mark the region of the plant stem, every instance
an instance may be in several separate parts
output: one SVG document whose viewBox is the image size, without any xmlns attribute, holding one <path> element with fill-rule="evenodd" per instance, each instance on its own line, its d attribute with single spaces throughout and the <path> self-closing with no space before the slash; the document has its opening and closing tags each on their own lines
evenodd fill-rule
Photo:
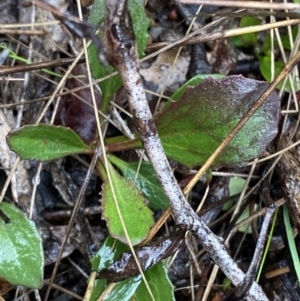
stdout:
<svg viewBox="0 0 300 301">
<path fill-rule="evenodd" d="M 106 145 L 106 152 L 111 152 L 109 153 L 115 152 L 134 149 L 141 148 L 143 147 L 139 138 L 135 138 L 137 139 L 133 139 L 124 141 L 116 142 L 109 144 L 109 141 Z"/>
</svg>

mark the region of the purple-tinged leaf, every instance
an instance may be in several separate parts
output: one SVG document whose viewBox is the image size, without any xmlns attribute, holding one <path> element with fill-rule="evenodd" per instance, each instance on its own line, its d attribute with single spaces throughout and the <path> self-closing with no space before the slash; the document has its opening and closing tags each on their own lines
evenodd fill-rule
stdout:
<svg viewBox="0 0 300 301">
<path fill-rule="evenodd" d="M 231 76 L 221 79 L 209 78 L 194 87 L 188 87 L 180 99 L 172 103 L 156 117 L 156 125 L 166 153 L 169 158 L 188 166 L 202 165 L 215 150 L 268 87 L 268 83 L 238 76 Z M 252 116 L 224 150 L 214 163 L 214 167 L 227 166 L 242 164 L 260 155 L 277 134 L 280 109 L 280 101 L 276 92 L 272 92 L 259 110 Z"/>
</svg>

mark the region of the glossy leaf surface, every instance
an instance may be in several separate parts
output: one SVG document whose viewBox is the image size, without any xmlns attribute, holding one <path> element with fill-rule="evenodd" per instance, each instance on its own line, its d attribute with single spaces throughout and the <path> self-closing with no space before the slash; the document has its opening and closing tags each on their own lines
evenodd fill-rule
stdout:
<svg viewBox="0 0 300 301">
<path fill-rule="evenodd" d="M 109 236 L 105 241 L 96 255 L 92 260 L 92 269 L 100 271 L 105 268 L 109 266 L 114 261 L 119 258 L 122 253 L 128 250 L 127 246 L 116 240 Z M 138 286 L 141 282 L 141 276 L 139 275 L 135 277 L 127 279 L 116 284 L 111 291 L 107 295 L 103 296 L 103 300 L 125 301 L 130 299 L 130 298 L 135 292 Z M 106 287 L 107 283 L 107 279 L 97 279 L 90 299 L 91 301 L 95 301 L 99 299 L 99 297 L 104 291 Z"/>
<path fill-rule="evenodd" d="M 129 250 L 129 247 L 111 237 L 108 237 L 102 245 L 98 252 L 97 253 L 93 258 L 91 262 L 92 262 L 92 269 L 95 270 L 100 271 L 105 268 L 106 268 L 110 265 L 117 259 L 121 256 L 122 253 Z"/>
<path fill-rule="evenodd" d="M 7 137 L 7 141 L 10 148 L 13 151 L 23 159 L 43 161 L 51 160 L 63 157 L 68 155 L 89 152 L 89 148 L 75 132 L 69 128 L 43 124 L 33 125 L 24 126 L 16 130 L 10 132 Z"/>
<path fill-rule="evenodd" d="M 105 279 L 96 279 L 94 283 L 93 290 L 91 294 L 90 299 L 89 301 L 97 301 L 105 289 L 107 284 L 107 280 Z"/>
<path fill-rule="evenodd" d="M 0 216 L 0 276 L 12 284 L 17 285 L 22 285 L 29 288 L 39 288 L 42 286 L 43 278 L 44 256 L 41 239 L 34 223 L 26 217 L 24 213 L 14 206 L 8 203 L 2 202 L 0 208 L 9 219 L 10 220 L 5 222 Z"/>
<path fill-rule="evenodd" d="M 111 165 L 108 166 L 111 174 L 112 182 L 116 198 L 115 201 L 112 189 L 108 181 L 105 181 L 102 192 L 102 206 L 103 212 L 102 216 L 106 221 L 111 236 L 127 244 L 127 241 L 117 208 L 117 203 L 120 210 L 120 212 L 127 230 L 132 244 L 135 245 L 142 241 L 147 235 L 147 234 L 154 222 L 151 210 L 146 206 L 147 201 L 143 197 L 137 187 L 117 173 Z"/>
<path fill-rule="evenodd" d="M 121 256 L 121 254 L 129 250 L 129 247 L 125 245 L 119 241 L 109 236 L 106 239 L 97 253 L 91 261 L 92 265 L 92 270 L 95 270 L 99 272 L 106 268 L 110 265 Z M 96 279 L 94 284 L 93 291 L 91 295 L 90 301 L 94 301 L 98 300 L 100 295 L 102 294 L 105 289 L 107 285 L 107 279 Z"/>
<path fill-rule="evenodd" d="M 135 292 L 137 288 L 140 284 L 142 280 L 140 275 L 137 276 L 133 278 L 129 278 L 123 281 L 117 283 L 108 294 L 105 293 L 106 281 L 105 279 L 97 279 L 95 282 L 93 291 L 91 296 L 90 301 L 94 301 L 99 300 L 100 295 L 101 296 L 101 300 L 114 301 L 126 301 L 130 299 Z M 101 295 L 101 294 L 105 294 L 106 295 Z"/>
<path fill-rule="evenodd" d="M 142 279 L 140 275 L 132 278 L 129 278 L 123 281 L 117 283 L 113 288 L 103 299 L 105 301 L 125 301 L 129 300 L 136 291 L 136 290 L 142 281 Z"/>
<path fill-rule="evenodd" d="M 149 270 L 145 272 L 145 276 L 148 284 L 153 295 L 155 300 L 160 301 L 175 301 L 174 291 L 173 290 L 173 286 L 170 280 L 169 281 L 167 270 L 161 262 L 153 267 Z M 153 301 L 143 281 L 139 286 L 132 300 L 139 301 Z"/>
<path fill-rule="evenodd" d="M 240 76 L 229 76 L 220 80 L 209 78 L 194 87 L 188 87 L 180 99 L 172 103 L 156 117 L 156 123 L 159 135 L 162 141 L 165 152 L 169 158 L 188 166 L 202 165 L 216 149 L 248 111 L 269 85 L 265 82 L 258 81 Z M 243 164 L 261 154 L 277 134 L 280 109 L 280 101 L 277 93 L 273 92 L 264 103 L 262 107 L 250 118 L 238 134 L 224 150 L 214 163 L 215 167 Z"/>
<path fill-rule="evenodd" d="M 149 201 L 149 207 L 156 209 L 166 209 L 170 206 L 167 198 L 156 177 L 155 172 L 152 166 L 149 162 L 142 162 L 142 163 L 139 169 L 139 162 L 128 163 L 114 156 L 110 155 L 109 160 L 119 168 L 126 179 L 135 183 L 142 193 L 145 198 Z"/>
</svg>

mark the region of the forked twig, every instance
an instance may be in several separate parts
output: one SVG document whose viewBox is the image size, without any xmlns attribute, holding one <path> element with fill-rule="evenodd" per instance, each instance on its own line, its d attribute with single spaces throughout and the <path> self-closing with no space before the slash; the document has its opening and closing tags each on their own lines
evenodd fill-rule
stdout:
<svg viewBox="0 0 300 301">
<path fill-rule="evenodd" d="M 197 215 L 190 206 L 186 200 L 173 174 L 170 166 L 165 154 L 150 110 L 147 102 L 140 75 L 135 41 L 130 19 L 127 9 L 127 0 L 110 0 L 106 2 L 106 19 L 104 41 L 107 50 L 106 55 L 107 60 L 117 69 L 121 77 L 128 100 L 131 112 L 133 116 L 136 126 L 140 133 L 143 144 L 148 157 L 154 168 L 158 178 L 169 200 L 176 223 L 193 232 L 214 261 L 219 266 L 235 286 L 243 283 L 245 275 L 229 255 L 220 238 L 213 234 L 203 221 Z M 247 300 L 268 300 L 261 288 L 257 283 L 253 282 L 247 294 Z"/>
</svg>

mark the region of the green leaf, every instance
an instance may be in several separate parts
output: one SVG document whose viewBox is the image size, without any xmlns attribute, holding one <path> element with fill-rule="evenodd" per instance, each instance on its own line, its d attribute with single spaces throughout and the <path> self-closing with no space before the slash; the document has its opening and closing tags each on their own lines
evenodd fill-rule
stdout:
<svg viewBox="0 0 300 301">
<path fill-rule="evenodd" d="M 290 35 L 287 33 L 281 36 L 281 41 L 283 46 L 285 50 L 287 50 L 291 51 L 291 42 Z M 296 26 L 292 26 L 292 39 L 294 42 L 296 38 L 298 33 L 298 25 Z M 275 46 L 278 46 L 275 48 L 279 48 L 278 42 L 276 42 Z"/>
<path fill-rule="evenodd" d="M 99 85 L 101 89 L 102 93 L 101 111 L 105 113 L 107 111 L 110 101 L 115 93 L 121 85 L 121 80 L 118 74 L 105 80 L 100 82 Z M 98 79 L 110 74 L 114 72 L 114 68 L 110 66 L 105 66 L 100 62 L 99 55 L 99 51 L 92 43 L 88 49 L 89 64 L 94 78 Z M 106 0 L 95 0 L 92 9 L 88 18 L 88 22 L 97 25 L 103 22 L 105 17 L 105 6 Z"/>
<path fill-rule="evenodd" d="M 86 153 L 90 151 L 89 147 L 81 139 L 72 129 L 60 126 L 56 126 L 43 124 L 37 125 L 28 125 L 12 131 L 7 135 L 7 142 L 11 150 L 13 151 L 23 159 L 45 161 L 56 159 L 73 154 Z"/>
<path fill-rule="evenodd" d="M 231 287 L 232 283 L 230 279 L 226 277 L 225 277 L 223 281 L 223 287 L 224 291 L 228 291 Z"/>
<path fill-rule="evenodd" d="M 150 20 L 146 14 L 144 5 L 145 1 L 143 0 L 129 0 L 128 3 L 128 8 L 132 19 L 134 32 L 135 32 L 136 42 L 137 40 L 138 53 L 140 58 L 144 56 L 144 51 L 146 48 L 147 43 L 149 38 L 148 29 L 150 24 Z"/>
<path fill-rule="evenodd" d="M 236 222 L 236 224 L 238 224 L 244 220 L 250 217 L 250 211 L 249 204 L 244 210 Z M 246 224 L 238 228 L 238 231 L 245 233 L 251 234 L 252 233 L 252 229 L 249 224 L 249 223 Z M 255 203 L 254 210 L 258 209 L 257 208 L 257 205 Z"/>
<path fill-rule="evenodd" d="M 93 3 L 92 9 L 90 11 L 88 18 L 88 22 L 93 24 L 96 25 L 97 25 L 103 22 L 104 21 L 105 13 L 105 6 L 106 0 L 95 0 Z"/>
<path fill-rule="evenodd" d="M 113 238 L 109 236 L 105 241 L 97 253 L 91 261 L 92 265 L 92 270 L 100 271 L 106 268 L 110 265 L 121 256 L 121 254 L 129 250 L 128 246 L 127 246 Z M 96 301 L 103 292 L 107 284 L 107 279 L 96 279 L 91 296 L 90 301 Z"/>
<path fill-rule="evenodd" d="M 271 82 L 271 58 L 268 56 L 262 56 L 264 57 L 260 57 L 259 62 L 260 70 L 264 78 L 269 82 Z M 274 64 L 274 69 L 275 67 L 274 73 L 274 77 L 276 77 L 280 72 L 284 66 L 284 64 L 280 62 L 275 61 Z M 284 87 L 284 91 L 290 93 L 291 91 L 291 85 L 289 80 L 288 79 L 285 83 Z M 283 85 L 284 82 L 283 81 L 279 83 L 276 88 L 279 89 L 281 89 Z M 298 84 L 297 79 L 295 79 L 294 84 L 295 89 L 297 90 Z"/>
<path fill-rule="evenodd" d="M 255 33 L 250 33 L 242 35 L 241 34 L 240 39 L 241 39 L 243 44 L 247 47 L 248 45 L 255 46 L 257 45 L 257 40 L 258 42 L 257 35 L 259 34 Z M 259 25 L 263 22 L 262 21 L 256 18 L 252 17 L 243 17 L 240 22 L 240 27 L 245 27 Z"/>
<path fill-rule="evenodd" d="M 169 158 L 188 166 L 202 165 L 228 135 L 240 120 L 250 109 L 254 102 L 258 99 L 268 86 L 266 82 L 258 81 L 240 76 L 229 76 L 223 79 L 217 80 L 213 78 L 209 78 L 194 87 L 188 87 L 180 99 L 172 103 L 156 117 L 155 121 L 165 152 Z M 238 134 L 228 145 L 214 163 L 214 167 L 243 164 L 261 154 L 277 134 L 280 109 L 280 101 L 276 92 L 272 92 L 262 106 L 247 122 Z"/>
<path fill-rule="evenodd" d="M 237 47 L 243 47 L 245 48 L 254 47 L 255 52 L 261 50 L 257 48 L 259 48 L 258 41 L 258 33 L 253 32 L 249 33 L 238 36 L 231 37 L 230 40 L 233 45 Z M 242 17 L 240 23 L 240 27 L 242 28 L 251 26 L 260 25 L 263 21 L 259 19 L 254 17 Z"/>
<path fill-rule="evenodd" d="M 94 270 L 101 271 L 101 270 L 106 268 L 110 265 L 121 256 L 121 254 L 129 250 L 128 246 L 113 238 L 109 236 L 105 241 L 97 253 L 92 260 L 92 269 Z"/>
<path fill-rule="evenodd" d="M 142 196 L 139 190 L 130 182 L 118 174 L 109 163 L 109 170 L 111 174 L 112 183 L 119 208 L 131 242 L 134 245 L 140 243 L 147 235 L 150 228 L 154 223 L 154 222 L 151 210 L 146 205 L 147 201 Z M 111 187 L 108 181 L 105 181 L 103 186 L 102 195 L 102 217 L 107 221 L 107 225 L 111 236 L 125 243 L 128 243 L 124 232 Z"/>
<path fill-rule="evenodd" d="M 241 193 L 245 185 L 246 180 L 240 177 L 237 177 L 235 176 L 231 178 L 229 182 L 229 196 L 232 196 Z M 223 211 L 227 211 L 233 206 L 234 202 L 233 200 L 230 200 L 223 205 L 222 209 Z"/>
<path fill-rule="evenodd" d="M 153 295 L 156 301 L 175 301 L 173 286 L 170 280 L 169 281 L 167 270 L 163 264 L 164 263 L 158 263 L 150 269 L 145 272 L 145 276 L 148 284 Z M 131 300 L 138 301 L 152 301 L 148 291 L 143 281 L 139 286 L 134 296 Z"/>
<path fill-rule="evenodd" d="M 258 59 L 260 55 L 264 55 L 270 57 L 271 55 L 272 47 L 272 43 L 273 41 L 275 52 L 277 51 L 275 50 L 280 50 L 279 44 L 277 40 L 272 39 L 270 34 L 267 34 L 267 35 L 264 39 L 262 47 L 258 53 L 257 52 Z M 291 51 L 290 35 L 287 33 L 279 36 L 281 36 L 281 43 L 284 49 L 287 50 Z M 292 40 L 295 41 L 298 31 L 298 26 L 293 26 L 292 29 Z"/>
<path fill-rule="evenodd" d="M 117 283 L 109 293 L 102 299 L 100 300 L 115 301 L 125 301 L 129 300 L 134 293 L 141 282 L 141 278 L 142 279 L 140 275 L 137 276 L 132 278 L 129 278 L 123 281 Z M 94 301 L 99 300 L 99 296 L 105 291 L 106 284 L 106 280 L 104 279 L 97 279 L 95 282 L 92 294 L 91 295 L 90 301 Z"/>
<path fill-rule="evenodd" d="M 96 279 L 94 283 L 93 290 L 90 297 L 89 301 L 96 301 L 100 298 L 99 297 L 103 292 L 104 291 L 107 284 L 107 280 L 105 279 Z"/>
<path fill-rule="evenodd" d="M 132 21 L 135 35 L 137 41 L 138 51 L 140 57 L 144 56 L 144 52 L 149 38 L 148 29 L 150 24 L 150 20 L 145 12 L 144 0 L 128 0 L 128 7 Z M 105 17 L 105 0 L 95 0 L 91 11 L 88 18 L 88 22 L 89 22 L 95 25 L 99 24 L 103 22 Z"/>
<path fill-rule="evenodd" d="M 199 84 L 204 80 L 210 77 L 217 79 L 220 79 L 225 77 L 225 75 L 219 74 L 200 74 L 195 76 L 189 80 L 176 91 L 171 97 L 171 99 L 175 101 L 179 99 L 183 94 L 186 91 L 187 87 L 195 86 Z"/>
<path fill-rule="evenodd" d="M 110 155 L 108 157 L 110 161 L 118 167 L 121 171 L 124 177 L 128 180 L 135 183 L 142 193 L 145 198 L 149 201 L 149 207 L 156 209 L 166 209 L 170 206 L 167 198 L 161 186 L 156 177 L 155 172 L 151 164 L 148 162 L 143 161 L 139 169 L 139 162 L 128 163 L 114 156 Z M 138 175 L 136 174 L 138 170 Z"/>
<path fill-rule="evenodd" d="M 106 301 L 126 301 L 130 299 L 135 292 L 140 283 L 141 283 L 142 279 L 140 275 L 125 280 L 117 283 L 109 293 L 105 296 L 103 300 Z"/>
<path fill-rule="evenodd" d="M 229 196 L 233 196 L 233 195 L 241 193 L 244 188 L 246 181 L 245 179 L 240 177 L 235 176 L 231 178 L 229 182 Z"/>
<path fill-rule="evenodd" d="M 110 102 L 114 95 L 121 85 L 121 80 L 119 74 L 109 78 L 99 83 L 102 93 L 101 111 L 106 112 Z M 88 54 L 90 67 L 94 78 L 97 79 L 104 77 L 114 72 L 114 68 L 110 66 L 104 66 L 100 62 L 97 49 L 92 43 L 88 49 Z"/>
<path fill-rule="evenodd" d="M 291 225 L 290 218 L 287 205 L 285 204 L 284 203 L 283 210 L 283 216 L 286 233 L 288 242 L 288 244 L 292 259 L 294 264 L 294 268 L 297 276 L 298 282 L 300 281 L 300 268 L 298 251 L 294 237 L 293 232 L 292 226 Z"/>
<path fill-rule="evenodd" d="M 128 5 L 129 10 L 132 20 L 137 43 L 139 56 L 142 57 L 144 54 L 149 35 L 148 34 L 148 28 L 150 23 L 149 19 L 145 13 L 144 4 L 144 0 L 129 0 Z M 119 76 L 115 76 L 99 83 L 102 93 L 102 106 L 101 108 L 103 112 L 106 112 L 109 103 L 115 93 L 121 85 L 121 80 Z M 94 78 L 98 79 L 107 75 L 111 74 L 114 70 L 111 66 L 103 66 L 99 60 L 98 51 L 94 45 L 92 45 L 88 48 L 89 62 Z M 105 0 L 96 0 L 93 5 L 92 10 L 88 19 L 89 22 L 96 25 L 103 21 L 105 16 Z"/>
<path fill-rule="evenodd" d="M 14 206 L 10 204 L 2 202 L 0 208 L 10 220 L 7 224 L 0 216 L 0 277 L 2 277 L 14 285 L 22 285 L 31 288 L 38 288 L 42 287 L 43 277 L 44 260 L 43 253 L 42 242 L 34 223 L 26 217 L 24 213 Z"/>
</svg>

